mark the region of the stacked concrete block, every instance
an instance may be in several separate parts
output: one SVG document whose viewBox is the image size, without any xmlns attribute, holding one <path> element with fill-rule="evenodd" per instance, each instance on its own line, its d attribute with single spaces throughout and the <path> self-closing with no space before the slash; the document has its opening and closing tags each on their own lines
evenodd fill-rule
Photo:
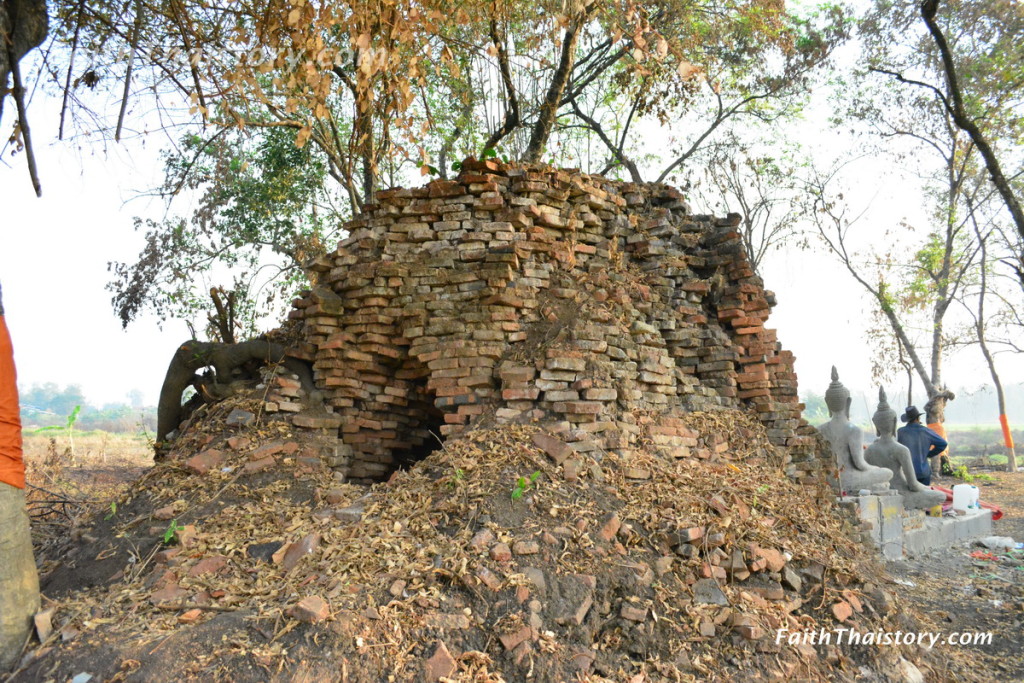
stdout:
<svg viewBox="0 0 1024 683">
<path fill-rule="evenodd" d="M 353 451 L 345 473 L 356 479 L 376 479 L 469 427 L 484 422 L 533 422 L 546 424 L 577 452 L 629 451 L 643 444 L 669 457 L 699 457 L 705 450 L 677 419 L 688 411 L 748 407 L 764 422 L 770 441 L 789 455 L 792 476 L 818 480 L 823 470 L 812 433 L 801 420 L 792 357 L 765 325 L 775 299 L 749 267 L 738 231 L 738 217 L 693 216 L 679 191 L 663 185 L 639 185 L 540 166 L 514 166 L 468 160 L 456 180 L 435 180 L 423 188 L 386 190 L 347 226 L 349 235 L 334 252 L 313 265 L 319 285 L 296 301 L 292 317 L 301 323 L 302 339 L 292 354 L 313 363 L 315 381 L 340 421 L 340 438 Z"/>
</svg>

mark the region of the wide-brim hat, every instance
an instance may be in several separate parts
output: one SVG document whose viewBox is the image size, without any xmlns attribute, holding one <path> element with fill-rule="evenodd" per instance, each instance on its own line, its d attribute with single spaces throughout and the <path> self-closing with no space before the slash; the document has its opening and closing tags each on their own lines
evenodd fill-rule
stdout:
<svg viewBox="0 0 1024 683">
<path fill-rule="evenodd" d="M 905 410 L 904 414 L 901 417 L 901 421 L 905 423 L 912 421 L 920 417 L 923 414 L 914 406 L 908 406 Z"/>
</svg>

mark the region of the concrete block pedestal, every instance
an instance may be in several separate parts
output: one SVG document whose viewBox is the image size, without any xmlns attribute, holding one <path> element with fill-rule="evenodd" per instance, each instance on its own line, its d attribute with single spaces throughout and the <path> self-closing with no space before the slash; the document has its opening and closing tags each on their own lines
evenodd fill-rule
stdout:
<svg viewBox="0 0 1024 683">
<path fill-rule="evenodd" d="M 984 509 L 970 510 L 965 515 L 954 517 L 930 517 L 922 515 L 922 523 L 920 527 L 912 529 L 905 529 L 903 542 L 905 550 L 909 553 L 917 553 L 940 547 L 948 547 L 953 544 L 975 538 L 992 535 L 993 531 L 992 511 Z"/>
<path fill-rule="evenodd" d="M 895 490 L 877 494 L 848 496 L 839 499 L 840 505 L 852 507 L 861 521 L 865 531 L 887 560 L 902 559 L 905 553 L 918 553 L 937 548 L 948 547 L 956 543 L 992 534 L 992 512 L 988 510 L 970 510 L 967 514 L 954 517 L 928 517 L 923 510 L 904 510 L 902 498 Z"/>
</svg>

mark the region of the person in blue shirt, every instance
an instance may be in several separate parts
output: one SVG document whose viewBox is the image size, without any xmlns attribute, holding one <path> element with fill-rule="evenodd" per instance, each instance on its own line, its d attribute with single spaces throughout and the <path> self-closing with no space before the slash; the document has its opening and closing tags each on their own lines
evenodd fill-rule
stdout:
<svg viewBox="0 0 1024 683">
<path fill-rule="evenodd" d="M 926 486 L 930 485 L 931 473 L 930 458 L 940 455 L 948 446 L 947 441 L 931 429 L 921 424 L 920 419 L 922 415 L 915 406 L 908 406 L 901 419 L 907 425 L 897 430 L 897 441 L 905 446 L 910 450 L 917 480 Z"/>
</svg>

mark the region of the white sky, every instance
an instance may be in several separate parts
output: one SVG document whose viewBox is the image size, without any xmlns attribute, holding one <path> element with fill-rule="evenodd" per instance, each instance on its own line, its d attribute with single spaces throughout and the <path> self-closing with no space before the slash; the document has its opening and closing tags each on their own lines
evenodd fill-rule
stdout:
<svg viewBox="0 0 1024 683">
<path fill-rule="evenodd" d="M 184 323 L 171 321 L 158 330 L 155 319 L 141 319 L 123 331 L 110 303 L 111 293 L 103 289 L 110 278 L 106 265 L 111 260 L 134 261 L 143 242 L 133 229 L 133 216 L 145 213 L 159 215 L 163 208 L 155 201 L 132 199 L 136 191 L 154 186 L 160 170 L 154 150 L 132 148 L 133 161 L 126 151 L 112 147 L 107 154 L 87 148 L 80 154 L 72 144 L 56 141 L 53 111 L 41 111 L 30 118 L 34 126 L 37 162 L 43 188 L 42 199 L 34 196 L 22 156 L 6 157 L 0 168 L 0 205 L 5 206 L 0 222 L 0 279 L 7 322 L 14 344 L 20 384 L 23 388 L 35 383 L 80 384 L 91 403 L 122 402 L 133 388 L 143 390 L 147 404 L 155 404 L 166 368 L 177 345 L 190 336 Z"/>
<path fill-rule="evenodd" d="M 110 145 L 107 151 L 56 141 L 57 104 L 37 96 L 30 110 L 44 197 L 34 197 L 22 156 L 6 157 L 0 165 L 0 273 L 7 318 L 15 346 L 20 383 L 24 388 L 34 383 L 80 384 L 91 403 L 124 401 L 129 390 L 142 389 L 147 404 L 154 404 L 167 366 L 176 346 L 190 336 L 184 322 L 170 320 L 161 331 L 153 318 L 139 319 L 123 332 L 110 304 L 108 261 L 135 261 L 143 238 L 133 230 L 133 216 L 162 217 L 165 207 L 157 200 L 137 198 L 138 192 L 159 185 L 162 169 L 156 153 L 164 138 L 156 133 L 147 145 Z M 766 287 L 777 293 L 779 304 L 769 322 L 785 347 L 796 354 L 802 394 L 808 390 L 822 393 L 828 384 L 831 364 L 836 364 L 847 387 L 873 391 L 870 375 L 871 360 L 864 328 L 869 318 L 870 302 L 833 257 L 822 252 L 789 247 L 769 255 L 764 266 Z M 861 165 L 851 197 L 852 205 L 873 205 L 864 222 L 865 238 L 876 238 L 885 227 L 908 217 L 923 225 L 922 199 L 909 187 L 886 175 L 880 163 L 868 161 Z M 972 389 L 987 382 L 988 374 L 976 347 L 960 353 L 947 363 L 946 376 L 949 386 Z M 1005 384 L 1024 382 L 1024 360 L 1005 355 L 999 357 Z M 833 134 L 808 121 L 808 136 L 826 140 Z M 9 131 L 12 107 L 7 107 L 3 130 Z"/>
</svg>

